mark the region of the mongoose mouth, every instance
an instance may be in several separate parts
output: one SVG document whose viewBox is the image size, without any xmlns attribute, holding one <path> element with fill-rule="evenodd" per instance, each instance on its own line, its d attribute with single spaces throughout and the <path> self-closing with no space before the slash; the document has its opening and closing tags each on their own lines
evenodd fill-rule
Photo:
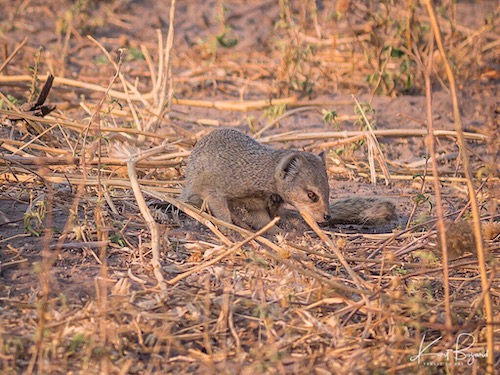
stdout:
<svg viewBox="0 0 500 375">
<path fill-rule="evenodd" d="M 329 212 L 323 213 L 319 212 L 315 212 L 308 209 L 298 209 L 303 217 L 306 212 L 310 219 L 312 219 L 316 222 L 320 224 L 322 224 L 327 223 L 331 218 L 331 214 L 330 216 Z"/>
<path fill-rule="evenodd" d="M 317 215 L 314 215 L 309 212 L 304 210 L 300 210 L 299 212 L 308 225 L 314 230 L 314 228 L 320 229 L 319 228 L 317 223 L 321 224 L 325 222 L 324 218 L 330 215 L 326 214 L 319 217 L 320 220 L 317 220 Z"/>
</svg>

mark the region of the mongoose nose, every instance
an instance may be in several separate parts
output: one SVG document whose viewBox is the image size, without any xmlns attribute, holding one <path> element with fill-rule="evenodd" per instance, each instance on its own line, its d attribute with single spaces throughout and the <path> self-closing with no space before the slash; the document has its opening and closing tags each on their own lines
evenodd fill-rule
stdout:
<svg viewBox="0 0 500 375">
<path fill-rule="evenodd" d="M 331 217 L 329 214 L 325 214 L 324 216 L 324 220 L 327 221 L 328 221 L 332 218 Z"/>
</svg>

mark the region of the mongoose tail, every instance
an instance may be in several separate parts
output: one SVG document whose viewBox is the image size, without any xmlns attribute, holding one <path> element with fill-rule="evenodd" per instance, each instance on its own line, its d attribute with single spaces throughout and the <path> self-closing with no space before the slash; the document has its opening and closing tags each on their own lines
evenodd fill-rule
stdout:
<svg viewBox="0 0 500 375">
<path fill-rule="evenodd" d="M 354 196 L 343 198 L 335 199 L 330 202 L 331 219 L 327 222 L 330 224 L 348 224 L 371 225 L 382 225 L 398 219 L 395 205 L 391 200 L 378 197 L 358 197 Z"/>
</svg>

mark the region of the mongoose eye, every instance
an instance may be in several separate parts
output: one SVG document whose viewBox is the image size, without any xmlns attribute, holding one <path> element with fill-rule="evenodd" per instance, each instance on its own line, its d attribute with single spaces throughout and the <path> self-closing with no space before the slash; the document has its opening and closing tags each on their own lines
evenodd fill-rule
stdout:
<svg viewBox="0 0 500 375">
<path fill-rule="evenodd" d="M 318 200 L 318 195 L 315 193 L 311 191 L 308 191 L 307 194 L 309 199 L 313 202 L 317 202 Z"/>
</svg>

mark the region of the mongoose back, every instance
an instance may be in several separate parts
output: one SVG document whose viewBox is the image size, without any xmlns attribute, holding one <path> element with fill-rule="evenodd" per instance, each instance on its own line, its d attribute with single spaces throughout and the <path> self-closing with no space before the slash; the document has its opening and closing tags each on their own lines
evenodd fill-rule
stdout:
<svg viewBox="0 0 500 375">
<path fill-rule="evenodd" d="M 214 216 L 229 223 L 233 222 L 231 213 L 234 207 L 243 207 L 249 214 L 250 219 L 246 218 L 247 224 L 255 229 L 259 229 L 268 223 L 283 203 L 288 203 L 300 211 L 309 213 L 318 222 L 323 222 L 329 219 L 329 188 L 324 158 L 308 152 L 290 150 L 274 149 L 263 145 L 239 131 L 232 129 L 218 129 L 213 131 L 199 141 L 193 149 L 187 161 L 185 186 L 181 195 L 181 200 L 197 204 L 205 201 Z"/>
</svg>

